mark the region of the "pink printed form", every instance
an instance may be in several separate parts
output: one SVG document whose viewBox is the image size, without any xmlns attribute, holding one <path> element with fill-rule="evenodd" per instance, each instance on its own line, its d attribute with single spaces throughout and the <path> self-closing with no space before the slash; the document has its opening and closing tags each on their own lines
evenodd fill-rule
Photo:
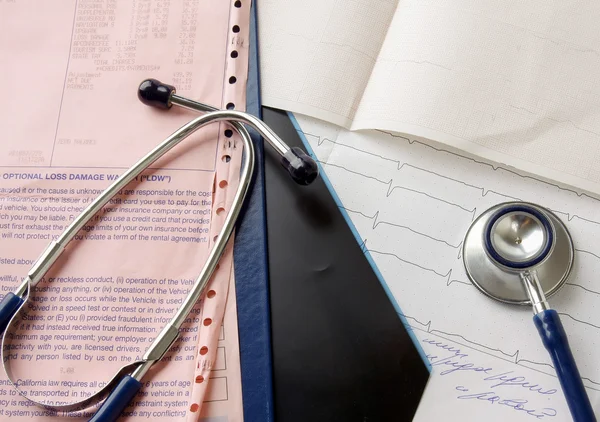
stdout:
<svg viewBox="0 0 600 422">
<path fill-rule="evenodd" d="M 141 80 L 152 77 L 177 86 L 177 93 L 221 108 L 232 102 L 236 109 L 244 109 L 248 54 L 243 40 L 248 31 L 250 1 L 150 0 L 76 0 L 56 2 L 5 0 L 0 3 L 0 54 L 7 58 L 0 69 L 3 86 L 11 92 L 9 101 L 0 102 L 0 296 L 15 289 L 40 253 L 85 206 L 127 168 L 196 114 L 182 110 L 159 111 L 140 104 L 135 93 Z M 90 221 L 35 290 L 32 310 L 11 336 L 5 352 L 20 388 L 37 401 L 73 402 L 89 396 L 112 378 L 120 367 L 140 357 L 182 302 L 197 277 L 221 227 L 238 182 L 242 151 L 237 134 L 231 134 L 226 124 L 214 124 L 188 138 L 123 191 Z M 144 385 L 124 419 L 128 421 L 243 420 L 232 252 L 231 243 L 209 287 L 210 291 L 189 316 L 179 338 L 165 358 L 144 379 Z M 82 420 L 90 413 L 64 415 L 31 406 L 15 392 L 2 371 L 0 378 L 0 421 L 8 417 L 15 421 Z"/>
</svg>

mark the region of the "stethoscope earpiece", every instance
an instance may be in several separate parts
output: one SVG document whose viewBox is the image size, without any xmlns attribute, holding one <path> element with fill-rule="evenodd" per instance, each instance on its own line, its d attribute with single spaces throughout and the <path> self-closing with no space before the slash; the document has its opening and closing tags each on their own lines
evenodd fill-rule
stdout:
<svg viewBox="0 0 600 422">
<path fill-rule="evenodd" d="M 282 156 L 281 162 L 283 166 L 288 172 L 293 180 L 298 184 L 303 185 L 309 185 L 318 177 L 319 171 L 317 163 L 300 148 L 297 147 L 293 147 Z"/>
<path fill-rule="evenodd" d="M 171 96 L 176 92 L 176 88 L 171 85 L 165 84 L 155 79 L 146 79 L 139 85 L 137 94 L 139 99 L 143 104 L 157 108 L 163 109 L 167 109 L 171 108 Z"/>
<path fill-rule="evenodd" d="M 232 110 L 220 110 L 206 104 L 197 102 L 177 95 L 175 87 L 161 82 L 155 79 L 146 79 L 139 86 L 137 95 L 142 103 L 156 108 L 168 110 L 174 105 L 201 112 L 219 112 L 226 116 L 223 120 L 228 120 L 232 122 L 241 122 L 254 128 L 279 155 L 279 161 L 297 184 L 302 185 L 309 185 L 318 177 L 319 169 L 316 161 L 298 147 L 291 148 L 280 139 L 264 122 L 249 114 Z M 239 130 L 240 126 L 235 128 Z"/>
</svg>

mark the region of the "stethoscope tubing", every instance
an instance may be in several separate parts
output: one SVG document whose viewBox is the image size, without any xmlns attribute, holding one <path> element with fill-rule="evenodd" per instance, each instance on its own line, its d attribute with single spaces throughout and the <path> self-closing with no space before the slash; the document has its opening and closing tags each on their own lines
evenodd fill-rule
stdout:
<svg viewBox="0 0 600 422">
<path fill-rule="evenodd" d="M 253 145 L 247 130 L 237 122 L 253 122 L 243 112 L 218 110 L 198 117 L 184 125 L 138 161 L 96 198 L 63 232 L 56 241 L 52 241 L 29 272 L 22 284 L 15 293 L 8 294 L 0 304 L 0 325 L 2 329 L 2 356 L 5 370 L 14 386 L 23 397 L 37 405 L 59 411 L 67 412 L 87 408 L 100 401 L 112 390 L 102 407 L 96 413 L 92 421 L 111 421 L 120 405 L 119 414 L 129 402 L 127 397 L 142 388 L 140 381 L 152 365 L 163 357 L 179 334 L 179 329 L 187 316 L 200 297 L 212 275 L 232 233 L 249 187 L 254 167 L 255 158 Z M 125 366 L 117 374 L 103 389 L 85 400 L 65 405 L 50 405 L 32 400 L 12 381 L 10 367 L 3 355 L 4 347 L 7 338 L 5 334 L 19 319 L 20 311 L 23 310 L 31 292 L 31 288 L 39 282 L 45 273 L 56 261 L 67 245 L 84 225 L 116 194 L 142 172 L 187 137 L 202 127 L 218 121 L 229 121 L 235 123 L 234 127 L 239 130 L 244 146 L 244 158 L 242 164 L 240 182 L 233 199 L 233 204 L 224 221 L 223 226 L 198 278 L 182 304 L 175 314 L 152 343 L 141 360 Z M 131 370 L 131 375 L 125 374 Z"/>
<path fill-rule="evenodd" d="M 568 338 L 557 312 L 549 307 L 545 294 L 539 282 L 536 267 L 540 263 L 549 258 L 555 239 L 554 228 L 545 211 L 524 203 L 512 203 L 506 205 L 494 214 L 487 223 L 484 232 L 484 247 L 488 257 L 500 267 L 517 272 L 527 292 L 534 309 L 534 315 L 533 320 L 543 344 L 550 356 L 574 422 L 589 422 L 596 421 L 594 412 L 568 341 Z M 528 213 L 538 219 L 544 228 L 546 241 L 541 252 L 529 260 L 525 261 L 512 261 L 502 256 L 495 250 L 492 240 L 493 231 L 498 220 L 504 216 L 514 212 Z M 489 292 L 485 293 L 490 296 Z"/>
<path fill-rule="evenodd" d="M 574 357 L 570 348 L 567 336 L 557 311 L 553 309 L 547 309 L 533 316 L 534 323 L 536 327 L 544 345 L 550 356 L 572 417 L 575 422 L 592 422 L 596 420 L 591 403 L 580 374 Z"/>
<path fill-rule="evenodd" d="M 173 105 L 196 111 L 207 113 L 186 123 L 138 161 L 91 202 L 60 235 L 56 240 L 50 243 L 33 265 L 20 285 L 14 292 L 6 294 L 0 305 L 0 332 L 2 336 L 2 356 L 4 368 L 9 380 L 20 395 L 33 404 L 61 412 L 67 412 L 85 409 L 104 401 L 90 421 L 105 422 L 116 420 L 142 386 L 141 380 L 152 366 L 164 356 L 179 335 L 179 330 L 205 289 L 223 253 L 232 234 L 252 180 L 255 162 L 254 146 L 245 124 L 255 129 L 274 149 L 280 155 L 280 162 L 297 184 L 308 185 L 318 177 L 318 167 L 315 161 L 299 148 L 289 148 L 262 120 L 246 113 L 233 110 L 223 110 L 176 95 L 174 87 L 153 79 L 149 79 L 142 82 L 138 90 L 138 97 L 144 104 L 168 110 Z M 13 380 L 10 366 L 4 356 L 6 334 L 17 324 L 34 287 L 57 260 L 69 243 L 90 219 L 95 215 L 120 191 L 150 166 L 195 131 L 209 124 L 226 120 L 239 134 L 243 143 L 243 157 L 238 187 L 234 195 L 231 207 L 200 274 L 182 304 L 149 347 L 141 360 L 123 366 L 105 386 L 90 397 L 74 403 L 55 405 L 36 401 L 27 396 Z"/>
</svg>

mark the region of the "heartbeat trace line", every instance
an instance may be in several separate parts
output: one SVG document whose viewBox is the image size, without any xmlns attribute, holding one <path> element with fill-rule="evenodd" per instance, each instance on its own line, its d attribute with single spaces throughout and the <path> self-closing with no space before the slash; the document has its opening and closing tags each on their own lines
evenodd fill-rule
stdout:
<svg viewBox="0 0 600 422">
<path fill-rule="evenodd" d="M 567 313 L 563 313 L 559 312 L 558 314 L 569 318 L 570 319 L 578 323 L 584 324 L 594 328 L 600 330 L 600 326 L 594 324 L 583 320 L 578 319 Z"/>
<path fill-rule="evenodd" d="M 423 323 L 415 318 L 399 313 L 401 315 L 407 318 L 412 319 L 426 328 L 426 332 L 434 334 L 439 333 L 451 336 L 456 336 L 471 344 L 484 348 L 490 351 L 501 353 L 505 358 L 477 349 L 479 351 L 487 354 L 528 368 L 549 375 L 555 376 L 555 375 L 526 365 L 522 365 L 521 362 L 526 362 L 538 365 L 543 365 L 554 368 L 551 364 L 520 358 L 519 357 L 520 351 L 518 350 L 514 353 L 508 353 L 498 348 L 493 348 L 484 344 L 470 340 L 460 334 L 447 332 L 431 328 L 431 320 L 426 323 Z M 367 247 L 367 238 L 360 245 L 363 253 L 370 253 L 383 255 L 393 257 L 402 262 L 416 267 L 446 279 L 446 286 L 449 286 L 453 283 L 460 283 L 468 286 L 472 286 L 470 283 L 451 278 L 452 272 L 452 268 L 445 274 L 439 272 L 435 270 L 404 259 L 392 253 L 374 250 Z M 567 313 L 558 313 L 578 323 L 587 325 L 596 329 L 600 329 L 600 326 L 578 319 Z M 591 383 L 600 386 L 600 382 L 597 382 L 587 377 L 582 377 Z M 418 327 L 410 326 L 411 329 L 419 329 Z M 463 344 L 452 339 L 447 340 Z M 468 347 L 468 345 L 462 344 Z"/>
<path fill-rule="evenodd" d="M 354 171 L 342 166 L 328 163 L 323 161 L 319 161 L 320 163 L 342 169 L 351 173 L 356 174 L 376 181 L 388 185 L 388 189 L 386 197 L 390 196 L 394 189 L 398 188 L 402 189 L 426 196 L 430 198 L 455 207 L 470 214 L 471 218 L 471 221 L 473 221 L 477 212 L 477 206 L 472 209 L 468 209 L 460 205 L 434 196 L 424 192 L 397 185 L 398 186 L 393 186 L 393 178 L 388 182 L 386 182 L 373 176 L 366 175 L 360 172 Z M 374 230 L 380 223 L 407 229 L 417 234 L 420 234 L 433 240 L 445 243 L 451 247 L 459 249 L 458 258 L 461 258 L 462 249 L 461 251 L 462 242 L 457 245 L 453 245 L 448 242 L 441 239 L 438 239 L 420 232 L 416 231 L 409 227 L 385 221 L 376 222 L 379 211 L 372 217 L 368 216 L 362 212 L 356 211 L 341 207 L 349 211 L 361 214 L 363 216 L 369 219 L 374 219 L 373 228 Z M 515 199 L 517 198 L 509 197 Z"/>
<path fill-rule="evenodd" d="M 372 228 L 374 229 L 381 225 L 387 225 L 396 227 L 408 230 L 416 234 L 444 244 L 452 248 L 456 249 L 462 247 L 462 241 L 458 245 L 454 245 L 449 242 L 415 230 L 408 226 L 398 224 L 381 220 L 382 221 L 378 221 L 379 211 L 376 212 L 373 216 L 369 216 L 359 211 L 353 210 L 346 207 L 341 206 L 339 207 L 349 212 L 359 214 L 364 217 L 368 219 L 373 220 Z"/>
<path fill-rule="evenodd" d="M 566 282 L 565 284 L 568 285 L 580 288 L 587 292 L 597 295 L 600 295 L 600 291 L 594 290 L 583 286 L 583 285 L 575 283 Z M 575 251 L 579 253 L 582 253 L 590 255 L 594 257 L 594 259 L 600 260 L 600 256 L 590 251 L 585 250 L 576 248 Z"/>
<path fill-rule="evenodd" d="M 408 167 L 443 178 L 474 189 L 480 191 L 483 198 L 489 193 L 493 193 L 507 198 L 518 199 L 506 194 L 474 185 L 465 182 L 439 173 L 398 160 L 390 158 L 365 150 L 342 143 L 323 137 L 305 132 L 299 131 L 305 135 L 317 138 L 317 145 L 320 146 L 326 141 L 336 145 L 340 146 L 381 159 L 385 161 L 394 162 L 397 166 L 397 170 L 401 170 L 405 167 Z M 423 144 L 417 141 L 411 141 L 409 138 L 399 137 L 406 140 L 411 144 L 416 143 Z M 437 150 L 441 152 L 446 150 Z"/>
<path fill-rule="evenodd" d="M 380 225 L 387 225 L 407 230 L 415 234 L 446 245 L 458 251 L 457 259 L 461 259 L 462 255 L 462 247 L 464 243 L 463 241 L 455 245 L 447 241 L 418 231 L 408 226 L 403 225 L 382 220 L 378 220 L 380 211 L 376 211 L 374 215 L 370 216 L 360 211 L 354 210 L 340 205 L 339 208 L 351 213 L 358 214 L 367 219 L 373 220 L 372 229 L 375 230 Z M 600 292 L 583 286 L 579 284 L 567 282 L 564 284 L 580 288 L 592 294 L 600 295 Z M 588 251 L 581 249 L 576 249 L 577 252 L 586 253 L 592 255 L 600 260 L 600 256 Z"/>
<path fill-rule="evenodd" d="M 462 247 L 464 243 L 463 241 L 456 245 L 452 244 L 445 240 L 434 237 L 425 233 L 420 232 L 411 228 L 411 227 L 394 223 L 381 220 L 378 222 L 379 212 L 378 210 L 373 216 L 369 216 L 362 212 L 351 209 L 343 206 L 338 207 L 348 212 L 358 214 L 368 219 L 373 220 L 372 229 L 376 229 L 380 225 L 387 225 L 407 230 L 417 235 L 422 236 L 437 242 L 447 245 L 447 246 L 458 250 L 457 260 L 462 258 Z M 600 292 L 583 286 L 579 284 L 567 282 L 564 284 L 582 289 L 585 291 L 596 295 L 600 295 Z M 576 249 L 575 251 L 589 254 L 594 256 L 600 260 L 600 256 L 588 251 L 580 249 Z M 361 247 L 366 246 L 366 239 L 361 245 Z M 470 284 L 457 280 L 453 280 L 465 284 Z M 363 248 L 363 252 L 368 251 Z"/>
<path fill-rule="evenodd" d="M 417 330 L 438 336 L 448 341 L 456 343 L 466 347 L 472 348 L 491 357 L 522 366 L 531 370 L 557 378 L 556 372 L 548 372 L 522 364 L 521 362 L 526 362 L 534 365 L 545 366 L 554 369 L 553 365 L 546 362 L 541 362 L 523 358 L 519 358 L 520 352 L 519 348 L 513 354 L 503 351 L 502 349 L 490 347 L 484 344 L 468 339 L 462 335 L 456 333 L 448 332 L 431 328 L 432 322 L 423 323 L 415 318 L 398 312 L 400 316 L 414 321 L 426 329 L 415 326 L 409 324 L 409 328 L 413 330 Z M 594 386 L 600 386 L 600 382 L 595 381 L 588 377 L 580 377 L 595 385 L 586 387 L 599 392 L 600 390 Z M 453 337 L 458 337 L 468 344 L 462 343 L 452 338 L 448 338 L 444 336 Z M 503 357 L 493 353 L 494 352 L 500 353 Z M 486 350 L 482 350 L 473 346 L 477 346 Z"/>
<path fill-rule="evenodd" d="M 532 176 L 526 176 L 512 170 L 500 166 L 496 166 L 482 161 L 440 148 L 435 147 L 422 142 L 381 130 L 377 130 L 392 137 L 399 138 L 409 142 L 411 145 L 415 143 L 438 152 L 444 152 L 476 163 L 484 166 L 491 167 L 494 172 L 500 169 L 523 179 L 529 179 L 537 181 L 556 188 L 560 191 L 570 192 L 575 194 L 579 197 L 586 197 L 596 202 L 600 202 L 600 200 L 585 193 L 576 191 L 572 189 L 562 187 L 557 184 L 545 181 Z M 593 224 L 600 225 L 600 222 L 582 217 L 576 214 L 572 214 L 567 212 L 553 210 L 554 212 L 566 215 L 569 222 L 576 218 Z M 577 319 L 566 313 L 559 313 L 577 322 L 599 329 L 599 326 Z M 593 380 L 587 377 L 581 377 L 592 383 L 600 386 L 600 383 Z M 362 150 L 329 140 L 337 145 L 341 145 L 361 151 Z M 580 285 L 569 283 L 574 286 L 580 287 L 588 292 L 589 290 Z M 600 259 L 597 254 L 587 251 L 582 251 L 590 254 Z M 482 192 L 483 197 L 485 192 L 484 188 L 479 188 Z M 590 291 L 591 293 L 598 294 L 598 292 Z M 469 185 L 463 182 L 466 185 L 478 188 L 472 185 Z M 362 151 L 368 154 L 370 152 Z M 440 177 L 446 177 L 441 174 Z M 544 364 L 552 367 L 552 365 Z M 456 180 L 451 178 L 447 179 Z M 555 376 L 555 374 L 549 374 Z M 600 391 L 598 389 L 593 390 Z"/>
<path fill-rule="evenodd" d="M 386 195 L 388 198 L 395 188 L 404 189 L 416 193 L 424 195 L 430 198 L 458 208 L 470 214 L 472 222 L 477 212 L 477 206 L 470 210 L 458 204 L 438 198 L 427 193 L 400 186 L 396 186 L 392 187 L 393 180 L 386 182 L 373 176 L 366 175 L 360 172 L 354 171 L 340 165 L 333 164 L 322 161 L 320 163 L 347 171 L 376 181 L 380 183 L 388 185 L 388 191 Z M 462 241 L 457 245 L 452 244 L 445 240 L 437 238 L 415 230 L 408 226 L 402 225 L 384 220 L 378 221 L 379 214 L 379 210 L 372 216 L 367 215 L 362 212 L 341 206 L 339 207 L 349 212 L 359 214 L 365 218 L 373 220 L 372 228 L 375 229 L 381 224 L 388 225 L 408 230 L 416 234 L 447 245 L 448 246 L 459 250 L 457 258 L 460 259 L 462 255 Z M 600 296 L 600 292 L 590 289 L 575 283 L 565 283 L 569 285 L 581 288 L 586 291 Z M 569 216 L 569 221 L 576 217 L 595 224 L 600 224 L 600 223 L 577 216 L 566 213 L 555 211 Z M 592 252 L 578 248 L 577 251 L 589 254 L 600 260 L 600 257 Z M 493 192 L 500 195 L 505 196 L 497 192 Z"/>
<path fill-rule="evenodd" d="M 466 156 L 440 148 L 435 147 L 422 142 L 381 130 L 376 131 L 386 134 L 392 137 L 401 139 L 411 144 L 417 144 L 435 151 L 449 154 L 490 168 L 494 171 L 503 170 L 520 178 L 533 180 L 556 188 L 560 191 L 573 193 L 580 197 L 584 197 L 600 203 L 600 199 L 594 197 L 584 193 L 568 188 L 531 176 L 523 175 L 515 171 L 500 166 L 485 162 Z M 346 148 L 391 162 L 396 163 L 399 170 L 406 166 L 440 177 L 477 190 L 481 192 L 481 196 L 484 197 L 490 192 L 507 198 L 518 199 L 506 194 L 492 190 L 487 190 L 483 187 L 473 185 L 457 179 L 432 171 L 377 154 L 323 137 L 299 130 L 299 132 L 317 139 L 317 145 L 320 146 L 326 141 L 339 146 Z M 600 225 L 600 222 L 582 217 L 576 214 L 572 214 L 564 211 L 552 210 L 554 212 L 566 215 L 569 222 L 576 218 L 595 224 Z"/>
<path fill-rule="evenodd" d="M 352 213 L 358 214 L 368 219 L 373 220 L 372 229 L 375 230 L 378 226 L 383 224 L 408 230 L 415 234 L 425 237 L 437 242 L 442 243 L 454 249 L 458 249 L 457 259 L 460 259 L 462 256 L 462 248 L 464 241 L 462 241 L 455 245 L 447 241 L 418 231 L 408 226 L 403 225 L 387 221 L 382 220 L 378 221 L 380 211 L 378 209 L 372 217 L 360 211 L 354 210 L 341 205 L 338 207 Z"/>
<path fill-rule="evenodd" d="M 440 330 L 434 329 L 430 326 L 432 326 L 432 321 L 430 320 L 426 323 L 421 322 L 417 318 L 400 313 L 398 313 L 408 319 L 410 319 L 425 327 L 425 331 L 428 333 L 440 333 L 449 336 L 454 337 L 458 337 L 464 341 L 473 345 L 481 347 L 491 352 L 497 352 L 501 354 L 507 358 L 504 359 L 514 363 L 518 363 L 519 358 L 520 350 L 516 350 L 514 353 L 510 353 L 506 352 L 499 348 L 494 348 L 478 342 L 468 339 L 464 336 L 457 333 L 447 332 Z M 541 364 L 551 366 L 544 362 L 538 362 Z M 453 339 L 448 341 L 454 341 Z M 412 327 L 415 328 L 419 327 Z M 510 358 L 512 359 L 505 359 Z"/>
<path fill-rule="evenodd" d="M 316 137 L 319 146 L 326 141 L 370 155 L 388 161 L 393 162 L 397 164 L 397 169 L 400 170 L 405 166 L 438 176 L 478 190 L 481 192 L 482 197 L 486 196 L 489 191 L 508 198 L 519 199 L 498 192 L 473 185 L 438 173 L 392 159 L 325 138 L 315 135 L 303 132 L 306 135 Z M 440 330 L 431 330 L 431 320 L 426 324 L 421 323 L 414 318 L 413 319 L 417 322 L 426 327 L 428 333 L 439 333 L 451 336 L 456 336 L 461 338 L 468 343 L 474 344 L 492 351 L 497 351 L 508 358 L 504 358 L 488 353 L 490 355 L 528 368 L 543 373 L 547 373 L 520 363 L 526 362 L 538 365 L 542 365 L 554 368 L 550 364 L 519 358 L 519 349 L 513 354 L 506 353 L 500 349 L 494 349 L 482 344 L 467 339 L 463 336 L 458 334 L 444 332 Z M 598 201 L 597 199 L 585 194 L 581 193 L 552 184 L 530 176 L 524 176 L 513 171 L 509 170 L 454 153 L 446 150 L 433 147 L 418 141 L 413 141 L 407 138 L 383 131 L 379 131 L 394 137 L 402 138 L 410 144 L 417 143 L 440 152 L 445 152 L 490 167 L 495 171 L 501 169 L 522 178 L 535 180 L 557 188 L 566 191 Z M 393 253 L 368 249 L 365 238 L 360 247 L 364 253 L 371 253 L 394 257 L 401 262 L 411 265 L 446 279 L 446 285 L 448 286 L 454 282 L 471 286 L 471 283 L 451 279 L 452 268 L 445 274 L 404 259 Z M 461 245 L 456 246 L 444 241 L 414 230 L 409 227 L 382 221 L 377 221 L 379 210 L 373 216 L 369 216 L 361 212 L 341 207 L 351 212 L 357 213 L 368 219 L 373 219 L 373 230 L 380 224 L 387 224 L 409 230 L 415 234 L 424 236 L 447 245 L 454 248 L 460 247 Z M 342 166 L 323 162 L 324 164 L 340 168 L 344 170 L 376 181 L 388 185 L 388 191 L 386 196 L 389 197 L 394 190 L 393 183 L 393 179 L 387 182 L 372 176 L 353 171 Z M 467 212 L 476 213 L 476 207 L 472 210 L 467 209 L 457 204 L 451 203 L 423 192 L 417 191 L 399 186 L 398 187 L 415 192 L 457 207 Z M 600 223 L 577 215 L 559 211 L 554 211 L 567 216 L 569 222 L 576 217 L 584 221 L 600 225 Z M 596 329 L 600 329 L 600 327 L 588 322 L 575 318 L 569 314 L 565 313 L 560 313 L 576 322 L 587 325 Z M 573 283 L 566 283 L 570 285 L 578 287 L 595 294 L 600 294 L 600 293 Z M 596 385 L 600 385 L 598 382 L 586 377 L 581 377 Z M 599 259 L 599 256 L 589 251 L 579 250 L 582 252 L 588 253 Z M 409 327 L 412 328 L 421 330 L 417 327 Z M 554 374 L 547 374 L 554 376 Z"/>
<path fill-rule="evenodd" d="M 554 212 L 554 213 L 566 215 L 569 222 L 573 220 L 575 218 L 577 218 L 583 221 L 597 225 L 600 225 L 600 222 L 593 220 L 585 218 L 575 214 L 571 214 L 567 212 L 556 210 L 550 210 Z"/>
<path fill-rule="evenodd" d="M 592 252 L 586 250 L 576 249 L 574 249 L 578 252 L 582 252 L 593 256 L 597 259 L 600 260 L 600 256 Z"/>
<path fill-rule="evenodd" d="M 370 249 L 366 246 L 366 238 L 362 244 L 363 248 L 363 252 L 367 252 L 371 254 L 375 254 L 392 257 L 403 263 L 419 268 L 423 270 L 434 274 L 446 280 L 446 286 L 449 286 L 454 283 L 457 283 L 472 287 L 471 283 L 462 281 L 457 279 L 452 279 L 453 269 L 448 270 L 445 274 L 438 271 L 434 269 L 426 267 L 414 262 L 404 259 L 393 253 L 389 252 L 381 251 Z"/>
<path fill-rule="evenodd" d="M 348 212 L 358 214 L 373 221 L 372 230 L 376 229 L 380 225 L 387 225 L 396 227 L 406 229 L 416 234 L 444 244 L 459 251 L 457 258 L 460 259 L 462 255 L 462 247 L 464 242 L 462 240 L 457 246 L 447 241 L 418 231 L 411 228 L 411 227 L 383 220 L 379 220 L 379 216 L 380 210 L 377 210 L 373 216 L 370 216 L 360 211 L 355 210 L 342 206 L 338 207 L 345 210 Z M 581 288 L 591 293 L 600 295 L 600 292 L 585 287 L 579 284 L 573 283 L 565 283 L 565 284 Z M 576 252 L 583 253 L 591 255 L 600 261 L 600 256 L 592 252 L 582 249 L 575 249 Z"/>
<path fill-rule="evenodd" d="M 481 191 L 483 197 L 491 192 L 510 199 L 519 200 L 519 198 L 512 197 L 496 191 L 490 190 L 487 191 L 483 188 L 428 170 L 376 154 L 316 135 L 304 132 L 305 135 L 317 138 L 318 145 L 322 145 L 325 141 L 382 159 L 396 163 L 399 170 L 406 166 L 450 180 L 454 181 Z M 474 219 L 477 212 L 477 206 L 470 210 L 460 205 L 434 196 L 427 193 L 400 186 L 393 186 L 393 179 L 387 182 L 378 178 L 354 171 L 340 165 L 333 164 L 322 161 L 318 161 L 324 164 L 338 168 L 364 177 L 388 185 L 388 190 L 386 196 L 389 197 L 395 188 L 407 190 L 415 193 L 424 195 L 432 199 L 454 206 L 471 214 L 471 222 Z M 600 222 L 585 218 L 578 215 L 556 210 L 551 211 L 566 215 L 569 222 L 576 218 L 593 224 L 600 225 Z M 418 234 L 421 234 L 434 240 L 440 241 L 452 247 L 456 247 L 443 240 L 434 238 L 425 234 L 415 231 L 408 227 L 399 225 L 382 220 L 379 224 L 387 224 L 399 227 L 405 228 Z M 574 283 L 565 283 L 572 286 L 579 287 L 588 292 L 600 295 L 600 292 L 590 289 Z M 422 145 L 429 146 L 418 141 L 412 141 L 405 137 L 394 135 L 384 131 L 391 136 L 400 138 L 407 141 L 411 144 L 415 142 Z M 441 149 L 430 147 L 439 152 L 447 152 L 456 156 L 468 159 L 470 158 Z M 587 253 L 599 259 L 599 256 L 589 251 L 579 249 L 576 251 Z M 570 191 L 538 179 L 526 176 L 527 177 L 559 188 L 560 189 Z M 462 242 L 458 246 L 459 249 L 458 258 L 460 258 L 462 253 Z M 374 218 L 357 211 L 353 211 L 362 215 L 367 218 Z M 499 167 L 491 166 L 495 172 Z M 478 163 L 487 165 L 489 164 L 473 160 Z M 374 223 L 373 230 L 379 225 Z M 589 197 L 597 201 L 596 198 Z M 518 174 L 511 171 L 511 173 Z"/>
<path fill-rule="evenodd" d="M 448 272 L 444 274 L 434 269 L 429 268 L 408 260 L 402 258 L 395 254 L 390 252 L 380 251 L 372 249 L 368 249 L 366 246 L 366 239 L 363 243 L 365 248 L 363 249 L 370 253 L 374 253 L 380 255 L 393 257 L 402 262 L 419 268 L 423 270 L 434 274 L 438 276 L 446 279 L 446 285 L 448 286 L 454 282 L 471 286 L 471 283 L 463 282 L 455 279 L 451 280 L 452 269 L 448 270 Z M 559 315 L 563 315 L 578 323 L 586 325 L 595 329 L 600 330 L 600 326 L 587 321 L 578 319 L 574 317 L 568 313 L 559 313 Z"/>
<path fill-rule="evenodd" d="M 399 138 L 409 142 L 411 144 L 415 143 L 438 152 L 443 152 L 484 166 L 491 167 L 493 171 L 502 170 L 523 179 L 530 179 L 556 188 L 562 191 L 574 193 L 579 197 L 585 197 L 593 200 L 600 203 L 600 199 L 596 198 L 585 193 L 576 191 L 576 190 L 560 186 L 557 184 L 546 181 L 530 175 L 524 175 L 504 167 L 472 158 L 464 155 L 441 148 L 437 148 L 426 143 L 416 140 L 412 140 L 403 136 L 394 134 L 390 132 L 382 130 L 377 130 L 377 131 L 388 135 L 395 138 Z"/>
<path fill-rule="evenodd" d="M 366 238 L 360 243 L 359 247 L 364 254 L 370 253 L 372 252 L 395 257 L 397 259 L 403 262 L 417 267 L 441 277 L 446 278 L 446 286 L 449 286 L 453 283 L 458 283 L 466 285 L 471 287 L 471 283 L 466 282 L 456 279 L 451 279 L 452 269 L 449 270 L 446 274 L 442 274 L 433 269 L 428 268 L 415 263 L 410 261 L 405 260 L 392 253 L 385 252 L 374 250 L 369 249 L 367 245 L 367 240 Z"/>
<path fill-rule="evenodd" d="M 593 294 L 600 295 L 600 292 L 585 287 L 579 284 L 573 283 L 569 283 L 567 282 L 564 284 L 580 288 L 588 292 Z"/>
<path fill-rule="evenodd" d="M 456 203 L 451 202 L 434 196 L 426 192 L 413 189 L 399 185 L 394 185 L 392 179 L 385 181 L 358 171 L 351 170 L 343 166 L 322 161 L 318 160 L 318 162 L 331 167 L 339 168 L 343 170 L 366 178 L 374 180 L 389 187 L 386 193 L 386 197 L 390 197 L 395 189 L 400 189 L 423 195 L 435 200 L 445 203 L 449 205 L 460 209 L 466 212 L 471 214 L 473 219 L 476 213 L 476 208 L 470 209 L 464 207 Z"/>
</svg>

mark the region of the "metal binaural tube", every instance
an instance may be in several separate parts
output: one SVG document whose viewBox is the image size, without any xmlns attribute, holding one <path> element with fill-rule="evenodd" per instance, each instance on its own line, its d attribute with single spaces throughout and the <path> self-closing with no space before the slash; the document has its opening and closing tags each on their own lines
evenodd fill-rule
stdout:
<svg viewBox="0 0 600 422">
<path fill-rule="evenodd" d="M 223 111 L 215 111 L 196 118 L 184 125 L 143 157 L 114 182 L 85 209 L 58 238 L 55 242 L 51 242 L 34 265 L 18 290 L 19 295 L 13 295 L 5 305 L 7 317 L 0 315 L 5 322 L 10 318 L 6 331 L 12 331 L 19 320 L 15 315 L 26 305 L 27 295 L 30 286 L 35 284 L 54 263 L 68 243 L 87 221 L 130 181 L 157 160 L 195 131 L 211 123 L 230 119 L 230 115 Z M 197 302 L 208 282 L 227 244 L 242 206 L 250 184 L 255 160 L 253 144 L 245 127 L 239 125 L 241 138 L 244 144 L 244 154 L 239 185 L 234 196 L 232 208 L 228 213 L 215 245 L 211 250 L 199 276 L 181 307 L 155 339 L 146 352 L 142 360 L 122 368 L 109 384 L 111 387 L 114 380 L 118 381 L 126 369 L 133 368 L 132 379 L 139 381 L 156 361 L 160 360 L 179 335 L 179 329 L 192 308 Z M 10 381 L 21 396 L 37 405 L 61 411 L 69 411 L 88 407 L 103 399 L 108 388 L 104 388 L 93 395 L 78 402 L 56 405 L 37 401 L 25 394 L 13 380 L 7 359 L 3 359 L 4 368 Z M 4 353 L 7 336 L 3 334 L 0 354 L 5 358 Z M 20 300 L 21 293 L 26 300 Z"/>
<path fill-rule="evenodd" d="M 254 116 L 247 113 L 231 110 L 227 110 L 227 112 L 231 113 L 231 120 L 236 120 L 248 124 L 263 136 L 278 154 L 283 157 L 291 148 L 286 144 L 263 122 Z M 217 111 L 218 109 L 203 103 L 198 102 L 173 94 L 172 93 L 170 100 L 171 104 L 184 108 L 196 111 L 205 112 Z"/>
<path fill-rule="evenodd" d="M 264 123 L 259 119 L 247 113 L 231 110 L 222 110 L 231 124 L 239 131 L 240 123 L 247 124 L 256 130 L 278 154 L 281 165 L 285 168 L 296 183 L 303 185 L 310 185 L 318 176 L 318 166 L 314 160 L 301 149 L 296 147 L 291 148 Z M 218 109 L 206 104 L 202 103 L 177 95 L 175 87 L 153 79 L 147 79 L 140 84 L 138 91 L 138 97 L 142 103 L 156 108 L 169 110 L 173 105 L 200 112 L 212 112 Z"/>
</svg>

